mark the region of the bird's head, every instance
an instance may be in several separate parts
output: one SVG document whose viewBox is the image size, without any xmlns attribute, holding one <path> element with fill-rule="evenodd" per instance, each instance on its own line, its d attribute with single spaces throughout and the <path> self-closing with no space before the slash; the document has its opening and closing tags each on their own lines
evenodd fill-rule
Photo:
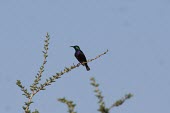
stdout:
<svg viewBox="0 0 170 113">
<path fill-rule="evenodd" d="M 72 47 L 76 50 L 80 50 L 80 47 L 76 45 L 74 46 L 69 46 Z"/>
</svg>

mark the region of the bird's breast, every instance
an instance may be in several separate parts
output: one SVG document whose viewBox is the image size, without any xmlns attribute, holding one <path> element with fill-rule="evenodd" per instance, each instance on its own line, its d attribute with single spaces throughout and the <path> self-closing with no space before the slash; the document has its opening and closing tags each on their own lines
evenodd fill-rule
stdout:
<svg viewBox="0 0 170 113">
<path fill-rule="evenodd" d="M 75 56 L 79 56 L 81 53 L 81 51 L 76 51 L 75 54 Z"/>
</svg>

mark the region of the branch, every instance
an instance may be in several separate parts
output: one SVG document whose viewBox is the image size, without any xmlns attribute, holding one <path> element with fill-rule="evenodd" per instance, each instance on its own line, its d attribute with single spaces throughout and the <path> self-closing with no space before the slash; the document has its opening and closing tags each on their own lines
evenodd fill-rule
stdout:
<svg viewBox="0 0 170 113">
<path fill-rule="evenodd" d="M 105 106 L 105 103 L 103 99 L 105 97 L 101 94 L 103 93 L 99 90 L 99 85 L 100 84 L 96 83 L 95 78 L 92 77 L 90 80 L 91 80 L 91 85 L 95 88 L 94 91 L 96 94 L 95 96 L 97 97 L 99 101 L 98 100 L 99 106 L 98 112 L 99 111 L 102 113 L 109 113 L 109 109 Z"/>
<path fill-rule="evenodd" d="M 48 52 L 50 36 L 49 37 L 48 31 L 46 37 L 46 38 L 44 42 L 44 50 L 42 51 L 43 53 L 44 59 L 42 64 L 37 74 L 37 76 L 35 76 L 35 78 L 34 82 L 30 87 L 30 89 L 33 93 L 36 89 L 37 90 L 38 87 L 36 86 L 38 85 L 40 80 L 41 80 L 42 75 L 44 71 L 45 64 L 47 63 Z"/>
<path fill-rule="evenodd" d="M 112 105 L 108 108 L 105 106 L 105 103 L 103 99 L 104 97 L 103 98 L 102 93 L 99 89 L 99 84 L 97 83 L 96 82 L 94 78 L 89 79 L 91 80 L 91 85 L 95 88 L 94 91 L 96 94 L 95 96 L 97 97 L 99 101 L 98 100 L 99 106 L 98 112 L 99 111 L 102 113 L 109 113 L 112 108 L 117 107 L 123 104 L 126 100 L 131 98 L 133 95 L 130 93 L 125 95 L 125 97 L 121 98 L 123 99 L 118 100 Z"/>
<path fill-rule="evenodd" d="M 116 101 L 113 105 L 109 107 L 109 111 L 110 110 L 115 107 L 117 107 L 123 104 L 126 100 L 131 98 L 133 96 L 130 92 L 129 94 L 127 94 L 121 99 Z"/>
<path fill-rule="evenodd" d="M 86 62 L 82 63 L 83 64 L 79 63 L 77 65 L 73 65 L 68 68 L 66 66 L 65 69 L 59 73 L 57 73 L 48 79 L 47 78 L 45 83 L 40 85 L 41 86 L 37 88 L 39 89 L 35 92 L 39 92 L 41 90 L 45 90 L 45 87 L 49 85 L 51 85 L 52 82 L 55 82 L 55 80 L 61 78 L 61 76 L 65 74 L 66 73 L 67 73 L 72 70 L 80 66 L 81 65 L 85 64 L 84 63 L 93 62 L 91 61 L 95 60 L 108 52 L 108 50 L 103 53 L 95 57 L 96 58 L 91 59 Z"/>
<path fill-rule="evenodd" d="M 58 101 L 60 101 L 62 103 L 66 104 L 68 108 L 68 113 L 76 113 L 74 110 L 74 109 L 76 105 L 76 104 L 73 103 L 73 101 L 70 101 L 64 98 L 59 98 Z"/>
</svg>

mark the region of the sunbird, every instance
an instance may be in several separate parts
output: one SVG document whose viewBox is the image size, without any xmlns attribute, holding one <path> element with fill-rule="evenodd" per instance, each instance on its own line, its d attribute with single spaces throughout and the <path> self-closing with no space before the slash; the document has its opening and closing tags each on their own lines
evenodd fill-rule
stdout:
<svg viewBox="0 0 170 113">
<path fill-rule="evenodd" d="M 84 66 L 85 66 L 87 71 L 91 70 L 90 69 L 87 63 L 87 62 L 86 58 L 84 54 L 81 50 L 79 46 L 75 45 L 76 46 L 69 46 L 72 47 L 75 49 L 75 54 L 74 54 L 77 60 Z"/>
</svg>

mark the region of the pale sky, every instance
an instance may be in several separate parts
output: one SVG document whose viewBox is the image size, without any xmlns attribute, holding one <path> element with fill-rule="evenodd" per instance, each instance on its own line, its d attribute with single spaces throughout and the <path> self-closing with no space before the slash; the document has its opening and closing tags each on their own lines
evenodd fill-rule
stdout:
<svg viewBox="0 0 170 113">
<path fill-rule="evenodd" d="M 40 113 L 67 113 L 67 107 L 63 104 L 57 101 L 58 98 L 65 97 L 74 101 L 77 105 L 75 110 L 79 113 L 98 113 L 98 104 L 89 80 L 91 77 L 95 77 L 96 81 L 100 84 L 100 88 L 103 93 L 106 104 L 108 107 L 117 100 L 122 98 L 125 94 L 130 93 L 134 94 L 134 97 L 127 101 L 120 107 L 112 109 L 111 113 L 170 113 L 170 89 L 170 25 L 170 0 L 47 0 L 26 0 L 28 1 L 18 0 L 7 1 L 0 0 L 0 49 L 1 53 L 0 58 L 0 97 L 1 101 L 0 108 L 0 113 L 23 113 L 22 107 L 26 100 L 19 88 L 16 84 L 16 80 L 21 80 L 24 86 L 28 87 L 32 83 L 37 72 L 42 62 L 43 58 L 42 54 L 44 37 L 48 31 L 50 35 L 49 55 L 48 60 L 44 74 L 42 78 L 42 83 L 47 78 L 64 69 L 66 67 L 78 63 L 74 56 L 74 50 L 70 46 L 75 45 L 79 45 L 82 50 L 86 55 L 87 59 L 93 58 L 108 49 L 108 54 L 94 61 L 89 63 L 91 69 L 88 73 L 85 68 L 81 66 L 77 69 L 73 70 L 65 75 L 50 86 L 45 91 L 41 91 L 33 100 L 34 104 L 31 105 L 31 109 L 38 109 Z"/>
</svg>

